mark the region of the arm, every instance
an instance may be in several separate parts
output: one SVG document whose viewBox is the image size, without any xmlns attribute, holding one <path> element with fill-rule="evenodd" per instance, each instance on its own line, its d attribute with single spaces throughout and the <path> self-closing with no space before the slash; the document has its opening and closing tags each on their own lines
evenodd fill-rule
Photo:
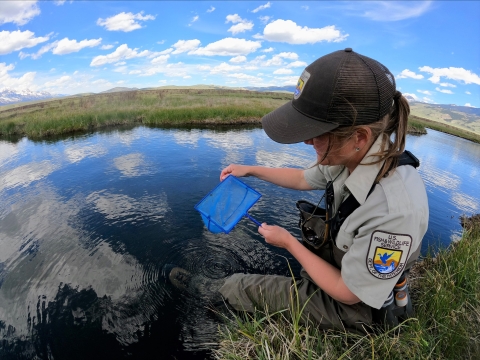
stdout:
<svg viewBox="0 0 480 360">
<path fill-rule="evenodd" d="M 292 168 L 273 168 L 258 166 L 248 166 L 235 164 L 231 164 L 224 169 L 223 169 L 220 176 L 220 180 L 223 181 L 227 176 L 231 174 L 238 177 L 249 176 L 254 176 L 262 180 L 287 188 L 299 190 L 312 190 L 311 186 L 306 181 L 304 177 L 304 170 Z"/>
<path fill-rule="evenodd" d="M 272 245 L 284 248 L 290 252 L 299 262 L 312 279 L 320 288 L 337 301 L 350 305 L 357 303 L 361 300 L 355 294 L 351 292 L 344 282 L 340 271 L 336 268 L 310 251 L 289 233 L 286 229 L 276 226 L 268 225 L 264 223 L 259 229 L 259 233 L 265 237 L 266 242 Z"/>
</svg>

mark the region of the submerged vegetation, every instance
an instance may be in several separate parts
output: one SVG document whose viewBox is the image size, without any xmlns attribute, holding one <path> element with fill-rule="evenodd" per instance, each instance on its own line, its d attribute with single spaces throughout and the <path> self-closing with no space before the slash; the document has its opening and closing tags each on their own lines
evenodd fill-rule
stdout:
<svg viewBox="0 0 480 360">
<path fill-rule="evenodd" d="M 468 220 L 462 220 L 465 229 L 462 240 L 451 244 L 449 248 L 440 250 L 435 254 L 430 254 L 417 264 L 410 275 L 410 291 L 415 310 L 415 317 L 409 319 L 397 327 L 386 332 L 377 329 L 374 333 L 364 336 L 345 332 L 323 331 L 317 328 L 314 323 L 298 324 L 302 309 L 293 298 L 290 308 L 282 312 L 271 314 L 267 309 L 259 310 L 253 314 L 234 314 L 226 319 L 226 324 L 220 328 L 220 342 L 213 352 L 213 356 L 218 359 L 378 359 L 480 359 L 480 217 L 476 216 Z"/>
</svg>

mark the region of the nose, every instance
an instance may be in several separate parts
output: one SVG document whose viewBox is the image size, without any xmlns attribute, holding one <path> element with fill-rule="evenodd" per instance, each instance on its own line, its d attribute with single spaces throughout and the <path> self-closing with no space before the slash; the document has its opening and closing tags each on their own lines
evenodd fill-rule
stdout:
<svg viewBox="0 0 480 360">
<path fill-rule="evenodd" d="M 313 145 L 313 138 L 311 139 L 305 140 L 304 143 L 308 145 Z"/>
</svg>

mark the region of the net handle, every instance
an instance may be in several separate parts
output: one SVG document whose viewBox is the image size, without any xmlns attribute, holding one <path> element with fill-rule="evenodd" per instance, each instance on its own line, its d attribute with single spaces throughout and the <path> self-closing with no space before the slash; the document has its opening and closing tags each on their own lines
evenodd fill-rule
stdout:
<svg viewBox="0 0 480 360">
<path fill-rule="evenodd" d="M 252 217 L 247 213 L 245 213 L 245 217 L 246 217 L 252 221 L 260 227 L 262 227 L 262 224 Z"/>
</svg>

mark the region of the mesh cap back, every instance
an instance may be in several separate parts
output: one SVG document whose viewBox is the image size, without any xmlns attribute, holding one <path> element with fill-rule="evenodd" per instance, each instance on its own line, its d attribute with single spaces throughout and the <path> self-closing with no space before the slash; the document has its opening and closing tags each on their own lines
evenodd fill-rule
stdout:
<svg viewBox="0 0 480 360">
<path fill-rule="evenodd" d="M 395 81 L 393 76 L 388 69 L 378 62 L 370 58 L 351 52 L 352 55 L 346 57 L 342 65 L 338 70 L 336 84 L 328 111 L 327 122 L 337 122 L 340 126 L 345 125 L 352 125 L 367 124 L 375 122 L 379 120 L 390 111 L 395 91 Z"/>
</svg>

